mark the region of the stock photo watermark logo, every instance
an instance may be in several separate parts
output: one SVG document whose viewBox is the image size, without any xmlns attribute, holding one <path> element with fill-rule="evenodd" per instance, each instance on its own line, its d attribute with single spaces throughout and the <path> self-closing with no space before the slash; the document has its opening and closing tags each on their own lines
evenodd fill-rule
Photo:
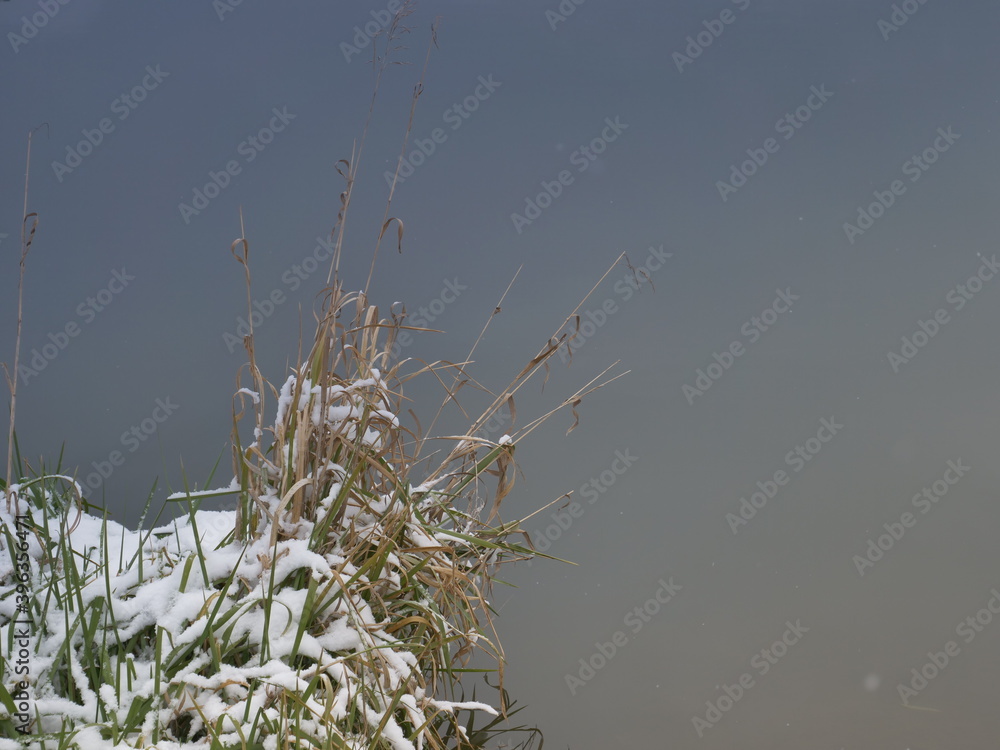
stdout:
<svg viewBox="0 0 1000 750">
<path fill-rule="evenodd" d="M 692 716 L 692 722 L 700 739 L 707 731 L 717 725 L 734 706 L 757 684 L 754 677 L 754 670 L 758 678 L 765 676 L 801 639 L 811 629 L 802 625 L 801 620 L 797 619 L 794 624 L 789 621 L 785 622 L 786 627 L 782 635 L 769 646 L 760 650 L 750 660 L 751 671 L 744 672 L 731 684 L 723 683 L 721 687 L 717 684 L 714 688 L 722 694 L 707 701 L 705 714 Z"/>
<path fill-rule="evenodd" d="M 84 128 L 81 132 L 83 138 L 74 145 L 67 145 L 64 161 L 53 161 L 51 165 L 56 179 L 60 183 L 101 146 L 107 136 L 115 131 L 116 124 L 110 117 L 100 119 L 95 128 Z M 124 121 L 170 74 L 161 70 L 159 64 L 145 67 L 146 73 L 140 82 L 111 102 L 110 111 L 117 116 L 118 121 Z"/>
<path fill-rule="evenodd" d="M 353 27 L 354 34 L 352 38 L 353 44 L 346 42 L 340 43 L 340 49 L 347 63 L 351 63 L 351 58 L 360 53 L 369 46 L 374 38 L 389 26 L 396 14 L 403 6 L 402 0 L 390 0 L 385 9 L 369 11 L 372 19 L 361 26 Z"/>
<path fill-rule="evenodd" d="M 767 503 L 778 495 L 780 489 L 789 483 L 791 476 L 782 468 L 773 473 L 772 478 L 756 482 L 757 491 L 750 494 L 749 499 L 745 496 L 740 497 L 738 513 L 727 513 L 725 518 L 735 536 L 742 526 L 746 526 Z M 820 426 L 815 435 L 787 452 L 784 460 L 786 465 L 792 469 L 793 473 L 798 473 L 814 458 L 819 454 L 825 444 L 832 440 L 845 426 L 836 422 L 834 417 L 820 419 Z"/>
<path fill-rule="evenodd" d="M 579 487 L 579 494 L 588 501 L 586 505 L 573 500 L 551 514 L 552 523 L 547 525 L 544 529 L 535 529 L 530 536 L 534 546 L 538 551 L 545 552 L 585 514 L 588 506 L 594 505 L 606 494 L 639 458 L 631 453 L 628 447 L 624 451 L 616 450 L 612 461 L 608 467 Z"/>
<path fill-rule="evenodd" d="M 295 293 L 332 258 L 336 245 L 329 239 L 317 235 L 316 243 L 311 252 L 282 272 L 280 279 L 283 286 L 274 287 L 266 297 L 253 299 L 249 316 L 236 316 L 234 330 L 222 332 L 222 340 L 230 354 L 234 353 L 242 344 L 252 327 L 256 332 L 290 299 L 286 292 Z M 436 319 L 468 287 L 457 279 L 444 279 L 444 288 L 436 298 L 418 308 L 417 316 L 410 319 L 413 324 L 423 327 Z M 397 338 L 396 345 L 400 345 L 405 336 L 406 342 L 401 346 L 408 346 L 412 341 L 412 336 L 404 330 Z"/>
<path fill-rule="evenodd" d="M 225 20 L 225 16 L 230 13 L 235 12 L 236 8 L 242 4 L 243 0 L 213 0 L 212 6 L 215 11 L 220 22 Z"/>
<path fill-rule="evenodd" d="M 28 44 L 30 40 L 34 39 L 42 28 L 46 27 L 51 20 L 58 14 L 63 6 L 68 5 L 71 0 L 39 0 L 35 6 L 39 9 L 30 16 L 25 15 L 21 17 L 22 24 L 20 28 L 20 34 L 9 32 L 7 37 L 15 54 L 19 52 L 20 48 Z"/>
<path fill-rule="evenodd" d="M 845 222 L 843 228 L 848 241 L 853 245 L 859 237 L 863 236 L 896 203 L 897 199 L 906 193 L 908 187 L 900 178 L 891 182 L 886 190 L 873 190 L 874 201 L 866 206 L 858 206 L 855 223 Z M 915 183 L 961 138 L 961 134 L 954 133 L 950 125 L 945 128 L 937 128 L 937 138 L 919 154 L 915 154 L 902 164 L 901 171 L 910 178 L 910 184 Z"/>
<path fill-rule="evenodd" d="M 567 672 L 564 676 L 565 683 L 573 696 L 613 660 L 619 651 L 623 648 L 682 590 L 682 586 L 675 583 L 672 576 L 665 580 L 661 578 L 657 581 L 658 587 L 652 596 L 641 604 L 636 606 L 623 617 L 623 625 L 629 630 L 616 630 L 609 640 L 595 642 L 595 650 L 587 657 L 578 659 L 579 667 L 574 674 Z"/>
<path fill-rule="evenodd" d="M 898 374 L 903 365 L 910 363 L 927 345 L 952 319 L 947 309 L 939 308 L 926 320 L 918 320 L 917 329 L 912 333 L 902 337 L 899 351 L 889 351 L 886 356 L 894 374 Z M 952 312 L 956 313 L 962 310 L 1000 270 L 1000 265 L 995 254 L 990 258 L 984 258 L 976 273 L 968 277 L 965 281 L 954 286 L 945 296 L 945 301 L 952 306 Z"/>
<path fill-rule="evenodd" d="M 444 287 L 437 296 L 428 302 L 417 307 L 416 314 L 407 314 L 403 325 L 426 328 L 439 319 L 450 305 L 457 301 L 463 291 L 468 289 L 467 285 L 462 284 L 457 278 L 444 280 Z M 390 357 L 395 361 L 404 349 L 408 348 L 415 340 L 410 330 L 400 329 L 390 350 Z"/>
<path fill-rule="evenodd" d="M 949 639 L 939 651 L 927 651 L 927 660 L 919 668 L 915 667 L 910 669 L 910 678 L 907 683 L 897 683 L 897 691 L 903 704 L 908 706 L 910 699 L 917 697 L 938 676 L 944 671 L 961 652 L 961 647 L 957 641 Z M 1000 593 L 995 587 L 989 591 L 990 596 L 985 605 L 973 614 L 962 619 L 955 628 L 956 634 L 967 646 L 994 621 L 994 615 L 1000 615 Z"/>
<path fill-rule="evenodd" d="M 553 201 L 562 195 L 567 187 L 574 183 L 576 177 L 568 168 L 560 171 L 552 181 L 543 180 L 539 183 L 543 190 L 536 195 L 524 198 L 523 214 L 515 212 L 509 215 L 514 228 L 519 235 L 537 219 L 541 216 L 543 211 L 552 205 Z M 613 118 L 608 117 L 604 120 L 606 127 L 586 145 L 582 145 L 572 153 L 569 160 L 570 164 L 577 167 L 577 174 L 582 174 L 607 150 L 608 145 L 616 141 L 623 132 L 628 129 L 629 125 L 620 121 L 620 115 Z"/>
<path fill-rule="evenodd" d="M 512 416 L 509 410 L 502 409 L 493 415 L 484 423 L 483 427 L 476 431 L 472 436 L 484 439 L 489 439 L 497 433 L 501 431 L 505 426 L 513 424 Z"/>
<path fill-rule="evenodd" d="M 888 40 L 892 34 L 899 31 L 910 19 L 914 15 L 926 4 L 927 0 L 903 0 L 903 2 L 891 5 L 891 13 L 888 20 L 879 19 L 876 25 L 882 36 L 883 40 Z"/>
<path fill-rule="evenodd" d="M 387 186 L 391 188 L 394 182 L 401 184 L 413 175 L 416 169 L 423 164 L 438 151 L 438 147 L 446 142 L 450 134 L 442 128 L 434 128 L 427 138 L 418 138 L 414 140 L 414 147 L 409 154 L 403 157 L 398 169 L 398 178 L 394 172 L 386 170 L 383 175 Z M 471 94 L 465 97 L 461 102 L 455 103 L 443 112 L 442 119 L 454 131 L 458 130 L 471 115 L 478 110 L 480 104 L 489 99 L 502 83 L 493 79 L 493 75 L 489 74 L 486 78 L 478 76 L 478 84 Z"/>
<path fill-rule="evenodd" d="M 47 333 L 47 343 L 32 349 L 27 357 L 27 364 L 19 363 L 18 374 L 22 383 L 27 384 L 32 378 L 36 377 L 70 345 L 71 341 L 82 333 L 84 327 L 94 321 L 100 313 L 112 304 L 117 296 L 122 293 L 135 278 L 123 266 L 121 270 L 113 270 L 110 279 L 107 284 L 92 296 L 86 297 L 75 309 L 78 316 L 83 319 L 82 325 L 74 320 L 70 320 L 62 328 Z"/>
<path fill-rule="evenodd" d="M 741 334 L 748 339 L 746 346 L 738 339 L 731 342 L 722 353 L 713 352 L 712 361 L 704 368 L 697 368 L 694 385 L 682 384 L 682 391 L 689 404 L 693 405 L 696 398 L 705 394 L 735 363 L 747 351 L 746 347 L 753 344 L 779 320 L 779 316 L 791 311 L 794 301 L 798 300 L 800 296 L 791 292 L 790 287 L 776 290 L 777 296 L 769 307 L 743 324 L 740 329 Z"/>
<path fill-rule="evenodd" d="M 548 22 L 551 30 L 555 31 L 559 23 L 564 23 L 570 16 L 574 14 L 577 8 L 585 3 L 587 0 L 562 0 L 554 11 L 550 9 L 545 11 L 545 18 Z"/>
<path fill-rule="evenodd" d="M 716 180 L 716 187 L 723 202 L 727 201 L 730 195 L 736 192 L 742 187 L 768 162 L 769 158 L 780 150 L 781 144 L 775 137 L 769 137 L 757 148 L 750 148 L 745 151 L 750 158 L 738 164 L 731 164 L 729 180 Z M 790 140 L 806 122 L 810 120 L 813 113 L 819 111 L 833 95 L 833 91 L 828 91 L 824 83 L 818 89 L 815 85 L 810 87 L 810 94 L 805 103 L 796 108 L 793 112 L 788 112 L 775 123 L 775 130 L 786 141 Z"/>
<path fill-rule="evenodd" d="M 574 328 L 572 336 L 559 345 L 558 353 L 560 360 L 565 363 L 594 337 L 599 330 L 615 315 L 620 311 L 619 303 L 612 297 L 608 297 L 599 307 L 584 311 L 579 317 L 579 325 Z M 613 289 L 623 303 L 628 302 L 641 288 L 644 282 L 651 284 L 652 275 L 663 267 L 668 259 L 672 257 L 673 253 L 665 253 L 662 244 L 660 247 L 650 246 L 648 255 L 642 264 L 633 271 L 625 274 L 614 285 Z"/>
<path fill-rule="evenodd" d="M 192 217 L 197 216 L 232 183 L 233 179 L 241 173 L 244 165 L 252 163 L 273 141 L 276 134 L 283 132 L 291 121 L 296 119 L 296 115 L 288 112 L 287 105 L 280 108 L 274 107 L 268 124 L 260 128 L 256 134 L 250 135 L 237 146 L 236 153 L 243 157 L 243 164 L 237 159 L 229 159 L 218 171 L 209 169 L 208 180 L 203 186 L 194 188 L 190 204 L 181 201 L 177 206 L 185 224 L 190 224 Z"/>
<path fill-rule="evenodd" d="M 484 440 L 490 440 L 506 426 L 512 425 L 512 418 L 508 409 L 501 409 L 488 418 L 481 428 L 475 431 L 471 436 Z M 529 560 L 529 566 L 531 561 Z"/>
<path fill-rule="evenodd" d="M 883 523 L 884 534 L 868 539 L 863 555 L 854 554 L 852 561 L 860 577 L 864 576 L 867 570 L 872 568 L 903 539 L 907 531 L 915 527 L 920 517 L 908 511 L 902 513 L 897 521 Z M 935 507 L 937 503 L 948 495 L 951 489 L 972 468 L 962 464 L 961 458 L 947 461 L 947 467 L 941 479 L 935 480 L 929 487 L 925 487 L 911 498 L 911 503 L 921 516 L 926 514 Z"/>
<path fill-rule="evenodd" d="M 171 402 L 169 395 L 164 399 L 156 398 L 155 406 L 150 415 L 120 434 L 120 445 L 130 454 L 134 453 L 158 431 L 160 425 L 167 421 L 179 408 L 178 404 Z M 116 469 L 124 465 L 127 457 L 125 452 L 116 449 L 111 451 L 105 459 L 91 462 L 92 471 L 82 478 L 81 485 L 94 493 L 112 476 Z"/>
<path fill-rule="evenodd" d="M 731 9 L 727 8 L 721 11 L 718 18 L 708 19 L 701 22 L 704 29 L 692 36 L 686 36 L 687 45 L 682 52 L 674 51 L 672 58 L 679 72 L 683 73 L 685 67 L 693 64 L 695 60 L 723 34 L 727 26 L 735 22 L 737 16 Z M 751 4 L 751 0 L 730 0 L 741 12 L 747 10 Z"/>
<path fill-rule="evenodd" d="M 264 299 L 254 298 L 251 304 L 250 320 L 243 316 L 237 316 L 236 321 L 235 333 L 228 331 L 222 332 L 222 339 L 230 354 L 236 351 L 250 331 L 250 323 L 256 329 L 262 326 L 265 321 L 271 318 L 280 307 L 287 302 L 288 298 L 281 287 L 275 287 Z M 321 236 L 317 236 L 313 250 L 298 262 L 291 265 L 280 276 L 282 283 L 292 292 L 296 291 L 331 258 L 335 250 L 335 243 Z"/>
<path fill-rule="evenodd" d="M 7 655 L 7 665 L 18 679 L 13 681 L 10 696 L 13 702 L 15 726 L 19 733 L 26 734 L 30 731 L 33 718 L 30 674 L 34 649 L 31 636 L 34 623 L 30 613 L 32 577 L 28 541 L 32 535 L 28 527 L 29 515 L 20 513 L 14 518 L 15 525 L 13 549 L 8 550 L 14 564 L 13 578 L 16 583 L 15 607 L 16 617 L 12 619 L 10 650 Z M 8 532 L 5 524 L 3 532 Z"/>
</svg>

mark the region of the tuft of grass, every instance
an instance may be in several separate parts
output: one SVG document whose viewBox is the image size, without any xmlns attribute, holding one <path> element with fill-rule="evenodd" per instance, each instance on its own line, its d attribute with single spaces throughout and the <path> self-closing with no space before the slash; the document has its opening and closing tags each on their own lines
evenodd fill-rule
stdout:
<svg viewBox="0 0 1000 750">
<path fill-rule="evenodd" d="M 502 685 L 503 655 L 492 622 L 487 596 L 499 565 L 535 555 L 519 523 L 499 521 L 500 504 L 512 485 L 514 445 L 540 421 L 496 442 L 472 435 L 496 407 L 513 408 L 514 392 L 544 367 L 568 332 L 549 341 L 464 436 L 450 436 L 455 445 L 417 486 L 409 479 L 423 442 L 400 422 L 403 383 L 419 375 L 462 376 L 463 365 L 436 361 L 404 374 L 389 352 L 404 319 L 384 320 L 361 292 L 345 293 L 336 284 L 328 290 L 312 347 L 278 389 L 263 381 L 253 365 L 252 338 L 247 341 L 254 381 L 260 389 L 240 388 L 237 397 L 250 403 L 233 416 L 234 480 L 219 491 L 174 493 L 168 500 L 187 504 L 186 517 L 146 532 L 125 530 L 84 502 L 73 477 L 46 472 L 7 488 L 23 501 L 21 522 L 7 514 L 7 549 L 24 551 L 31 585 L 19 592 L 14 555 L 0 556 L 0 685 L 0 731 L 16 736 L 11 702 L 16 622 L 30 622 L 33 707 L 31 747 L 286 748 L 305 744 L 319 748 L 475 748 L 496 734 L 508 705 Z M 477 648 L 496 658 L 500 707 L 463 697 L 469 659 Z M 201 510 L 205 498 L 231 495 L 235 508 L 228 512 Z M 255 440 L 244 446 L 238 427 L 242 418 L 253 418 Z M 262 429 L 267 392 L 276 402 L 274 419 Z M 572 408 L 596 385 L 575 393 L 560 404 Z M 495 718 L 479 728 L 474 716 L 484 713 Z"/>
<path fill-rule="evenodd" d="M 80 484 L 57 468 L 22 475 L 20 455 L 2 488 L 9 502 L 0 514 L 0 750 L 11 748 L 152 748 L 385 750 L 482 748 L 505 734 L 527 735 L 520 747 L 542 746 L 539 730 L 509 725 L 516 711 L 503 685 L 504 657 L 488 600 L 501 565 L 537 555 L 519 521 L 502 522 L 500 506 L 514 485 L 516 444 L 562 408 L 573 411 L 592 392 L 617 378 L 606 371 L 524 427 L 495 441 L 482 437 L 482 427 L 503 408 L 516 421 L 515 396 L 533 378 L 549 369 L 549 359 L 576 334 L 585 297 L 463 435 L 432 436 L 433 423 L 466 384 L 483 389 L 467 369 L 509 286 L 463 362 L 394 361 L 391 353 L 400 330 L 416 330 L 401 312 L 383 316 L 364 291 L 346 291 L 338 272 L 344 229 L 360 158 L 361 146 L 337 166 L 346 183 L 334 232 L 335 250 L 312 341 L 280 386 L 271 385 L 257 367 L 252 326 L 244 341 L 249 359 L 237 381 L 231 432 L 233 480 L 223 488 L 172 493 L 167 502 L 182 503 L 187 512 L 170 523 L 143 529 L 152 494 L 137 530 L 125 529 L 83 498 Z M 425 436 L 402 421 L 405 384 L 416 377 L 434 377 L 443 387 L 445 397 Z M 385 55 L 375 53 L 376 89 L 411 7 L 406 2 L 389 28 Z M 252 298 L 249 244 L 241 215 L 241 233 L 230 249 L 244 270 L 248 307 Z M 479 701 L 468 679 L 496 673 L 492 702 Z M 394 223 L 400 249 L 404 226 L 387 208 L 375 249 Z M 469 660 L 478 651 L 493 657 L 495 670 L 473 669 Z M 227 497 L 228 511 L 204 510 L 204 501 Z M 450 446 L 422 457 L 429 440 Z M 11 446 L 15 451 L 12 384 Z"/>
</svg>

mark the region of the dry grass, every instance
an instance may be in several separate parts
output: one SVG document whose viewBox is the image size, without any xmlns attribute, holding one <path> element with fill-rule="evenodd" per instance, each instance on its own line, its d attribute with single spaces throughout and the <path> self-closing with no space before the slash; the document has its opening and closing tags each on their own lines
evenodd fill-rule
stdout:
<svg viewBox="0 0 1000 750">
<path fill-rule="evenodd" d="M 515 399 L 530 380 L 549 373 L 549 359 L 578 332 L 580 309 L 592 289 L 500 393 L 491 393 L 469 371 L 474 355 L 511 287 L 499 299 L 467 357 L 461 362 L 394 361 L 392 353 L 398 334 L 409 327 L 404 313 L 381 314 L 369 297 L 381 242 L 395 224 L 396 247 L 402 250 L 404 224 L 390 213 L 391 188 L 364 290 L 347 292 L 338 273 L 347 219 L 379 85 L 399 45 L 412 6 L 406 2 L 373 55 L 376 85 L 361 140 L 337 167 L 345 183 L 332 239 L 335 249 L 311 344 L 279 387 L 268 382 L 258 368 L 252 326 L 244 341 L 248 358 L 237 379 L 232 429 L 234 483 L 217 495 L 236 495 L 231 529 L 207 535 L 201 496 L 187 495 L 188 518 L 169 533 L 136 531 L 138 548 L 129 561 L 115 560 L 106 521 L 100 550 L 74 549 L 65 513 L 86 509 L 73 482 L 50 474 L 17 482 L 8 456 L 7 517 L 20 506 L 38 543 L 32 554 L 33 591 L 28 605 L 37 657 L 49 658 L 45 673 L 32 675 L 38 690 L 48 690 L 49 711 L 36 715 L 36 747 L 147 747 L 276 748 L 479 748 L 499 733 L 527 730 L 530 747 L 538 732 L 508 725 L 509 702 L 503 686 L 504 657 L 487 600 L 500 564 L 537 555 L 519 521 L 502 522 L 501 504 L 514 485 L 516 444 L 561 409 L 572 410 L 575 429 L 581 400 L 618 377 L 607 370 L 500 442 L 481 437 L 481 427 L 502 410 L 517 418 Z M 151 583 L 173 582 L 175 595 L 201 595 L 205 604 L 177 630 L 152 620 L 126 627 L 116 613 Z M 495 659 L 500 715 L 482 726 L 476 720 L 490 706 L 466 699 L 469 658 L 480 649 Z M 432 435 L 446 404 L 458 403 L 467 386 L 488 393 L 492 401 L 463 435 Z M 413 413 L 412 429 L 403 425 L 405 385 L 414 378 L 435 378 L 445 395 L 425 433 Z M 252 301 L 250 246 L 241 218 L 241 235 L 230 248 L 245 272 L 248 309 Z M 0 567 L 0 604 L 13 595 L 13 536 L 0 540 L 11 559 Z M 0 659 L 0 703 L 10 709 L 11 662 Z M 0 640 L 6 654 L 12 653 L 12 620 L 0 613 Z M 59 712 L 91 701 L 95 715 L 83 722 Z M 401 159 L 402 164 L 424 73 L 414 90 Z M 325 640 L 337 627 L 353 634 L 350 647 Z M 216 685 L 219 674 L 240 674 L 256 664 L 257 673 Z M 145 676 L 156 687 L 136 698 L 133 685 Z M 0 731 L 13 736 L 14 722 L 0 710 Z M 11 447 L 18 352 L 11 380 Z M 264 668 L 277 662 L 290 671 L 279 679 Z M 34 229 L 22 240 L 21 275 Z M 427 455 L 431 439 L 451 446 Z M 270 637 L 279 625 L 293 642 Z M 224 568 L 216 562 L 230 552 L 234 562 Z M 419 465 L 423 480 L 414 485 L 412 474 Z M 25 227 L 30 223 L 25 185 Z"/>
</svg>

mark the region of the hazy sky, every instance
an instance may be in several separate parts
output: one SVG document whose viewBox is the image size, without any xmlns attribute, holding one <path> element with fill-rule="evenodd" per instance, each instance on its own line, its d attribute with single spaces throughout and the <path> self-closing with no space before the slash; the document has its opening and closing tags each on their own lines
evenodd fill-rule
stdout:
<svg viewBox="0 0 1000 750">
<path fill-rule="evenodd" d="M 646 747 L 763 750 L 994 747 L 999 733 L 996 676 L 1000 664 L 999 413 L 996 321 L 1000 312 L 997 3 L 726 0 L 691 3 L 427 1 L 416 9 L 379 91 L 348 222 L 343 275 L 349 289 L 364 286 L 389 191 L 383 174 L 396 166 L 436 17 L 440 19 L 391 212 L 406 222 L 402 253 L 384 243 L 371 292 L 383 311 L 398 299 L 447 334 L 420 337 L 405 354 L 430 359 L 463 359 L 517 269 L 523 267 L 471 369 L 489 387 L 502 388 L 622 253 L 653 282 L 635 290 L 627 267 L 618 265 L 582 307 L 581 342 L 569 367 L 558 361 L 543 392 L 535 385 L 517 402 L 520 426 L 618 360 L 628 375 L 584 401 L 576 431 L 567 412 L 519 443 L 520 481 L 504 505 L 505 518 L 525 515 L 572 489 L 576 505 L 557 504 L 525 523 L 539 546 L 577 566 L 542 561 L 510 570 L 494 599 L 508 660 L 507 687 L 554 748 Z M 231 401 L 245 353 L 235 341 L 247 305 L 242 270 L 229 251 L 244 214 L 258 312 L 257 361 L 270 380 L 281 383 L 326 277 L 327 246 L 344 183 L 335 170 L 361 136 L 373 91 L 372 40 L 398 3 L 315 2 L 111 3 L 14 0 L 0 5 L 3 102 L 0 211 L 0 359 L 12 363 L 27 133 L 34 134 L 29 209 L 40 214 L 26 278 L 18 434 L 24 456 L 77 467 L 93 498 L 133 525 L 157 476 L 156 503 L 187 480 L 201 488 L 221 454 L 215 485 L 229 482 Z M 406 391 L 422 418 L 432 415 L 442 395 L 431 383 Z"/>
</svg>

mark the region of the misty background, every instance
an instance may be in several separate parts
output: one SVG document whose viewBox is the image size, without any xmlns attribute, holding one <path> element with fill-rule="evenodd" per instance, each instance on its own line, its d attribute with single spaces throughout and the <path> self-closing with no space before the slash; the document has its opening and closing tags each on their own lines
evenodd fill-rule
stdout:
<svg viewBox="0 0 1000 750">
<path fill-rule="evenodd" d="M 630 373 L 584 400 L 576 430 L 567 410 L 518 444 L 519 482 L 502 507 L 508 520 L 574 491 L 524 524 L 540 549 L 577 565 L 540 560 L 509 569 L 493 600 L 508 662 L 505 686 L 524 709 L 514 721 L 540 726 L 552 747 L 757 748 L 761 750 L 996 747 L 1000 595 L 997 315 L 1000 146 L 996 3 L 727 0 L 691 3 L 426 0 L 417 4 L 380 85 L 348 220 L 342 276 L 348 289 L 364 287 L 417 84 L 431 49 L 390 214 L 406 222 L 401 254 L 391 227 L 376 260 L 371 301 L 386 313 L 396 300 L 446 334 L 421 334 L 402 356 L 462 361 L 519 268 L 515 284 L 476 351 L 471 370 L 487 388 L 503 389 L 624 251 L 636 273 L 619 263 L 580 308 L 583 335 L 569 366 L 558 358 L 543 392 L 536 381 L 519 397 L 517 429 L 614 364 Z M 34 129 L 28 210 L 40 215 L 27 266 L 16 432 L 24 457 L 77 471 L 93 500 L 134 526 L 156 477 L 155 508 L 172 489 L 226 485 L 232 473 L 228 441 L 247 301 L 242 268 L 230 253 L 243 214 L 258 313 L 256 360 L 266 378 L 280 385 L 304 335 L 307 343 L 329 263 L 321 263 L 344 185 L 334 166 L 360 142 L 375 82 L 371 56 L 397 3 L 113 3 L 15 0 L 1 4 L 0 360 L 13 363 L 27 134 Z M 427 381 L 405 391 L 426 426 L 444 395 Z M 476 416 L 486 400 L 470 392 L 466 407 Z M 451 411 L 441 427 L 461 428 L 461 415 Z"/>
</svg>

